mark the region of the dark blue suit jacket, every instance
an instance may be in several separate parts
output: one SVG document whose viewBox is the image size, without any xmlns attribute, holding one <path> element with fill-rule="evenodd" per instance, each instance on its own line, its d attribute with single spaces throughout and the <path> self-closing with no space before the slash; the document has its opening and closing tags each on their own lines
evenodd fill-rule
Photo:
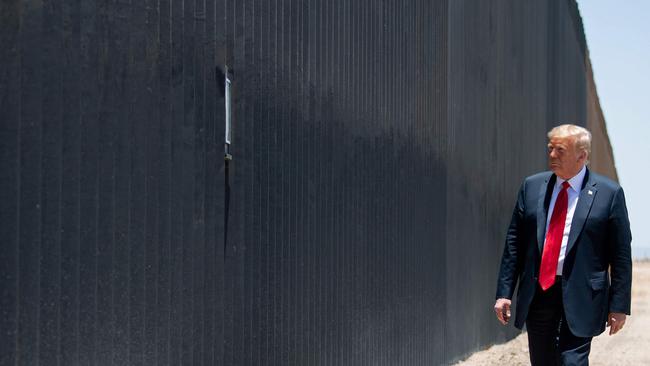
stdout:
<svg viewBox="0 0 650 366">
<path fill-rule="evenodd" d="M 618 184 L 607 178 L 593 173 L 587 170 L 573 218 L 563 267 L 562 288 L 564 311 L 568 325 L 573 334 L 580 337 L 596 336 L 605 330 L 608 311 L 630 314 L 632 269 L 631 254 L 631 235 L 623 190 Z M 544 242 L 547 213 L 556 177 L 552 172 L 544 172 L 526 178 L 521 186 L 508 231 L 499 274 L 496 297 L 512 299 L 516 285 L 519 284 L 515 313 L 515 326 L 521 329 L 526 321 L 529 307 L 535 294 Z"/>
</svg>

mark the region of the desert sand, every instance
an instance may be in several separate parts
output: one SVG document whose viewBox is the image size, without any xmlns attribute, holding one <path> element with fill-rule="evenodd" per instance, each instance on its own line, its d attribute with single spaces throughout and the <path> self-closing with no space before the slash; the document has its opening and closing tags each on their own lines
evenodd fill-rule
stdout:
<svg viewBox="0 0 650 366">
<path fill-rule="evenodd" d="M 609 329 L 599 336 L 594 338 L 590 358 L 590 365 L 597 366 L 624 365 L 650 365 L 650 261 L 635 261 L 633 265 L 632 308 L 632 315 L 627 317 L 626 323 L 623 329 L 615 335 L 609 336 Z M 456 364 L 464 366 L 514 365 L 530 365 L 528 358 L 527 339 L 526 334 L 522 333 L 514 339 L 506 343 L 493 346 L 485 350 L 474 353 L 467 359 Z"/>
</svg>

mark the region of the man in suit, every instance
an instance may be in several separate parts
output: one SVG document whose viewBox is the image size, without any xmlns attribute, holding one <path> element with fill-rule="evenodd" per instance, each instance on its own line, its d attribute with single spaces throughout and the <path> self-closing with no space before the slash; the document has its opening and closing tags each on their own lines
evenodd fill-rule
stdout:
<svg viewBox="0 0 650 366">
<path fill-rule="evenodd" d="M 591 134 L 584 128 L 573 125 L 561 125 L 548 132 L 548 159 L 551 172 L 544 172 L 526 178 L 522 184 L 507 233 L 498 280 L 494 310 L 499 321 L 504 325 L 509 322 L 511 301 L 517 282 L 518 286 L 514 326 L 521 329 L 525 323 L 528 334 L 530 359 L 533 366 L 544 365 L 587 365 L 592 337 L 602 333 L 608 325 L 610 336 L 622 329 L 630 312 L 632 270 L 629 223 L 623 190 L 617 183 L 592 172 L 586 167 L 591 149 Z"/>
</svg>

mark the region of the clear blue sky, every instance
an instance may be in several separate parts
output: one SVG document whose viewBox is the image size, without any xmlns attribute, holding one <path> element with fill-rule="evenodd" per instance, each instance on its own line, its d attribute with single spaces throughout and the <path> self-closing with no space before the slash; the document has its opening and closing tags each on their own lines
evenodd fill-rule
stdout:
<svg viewBox="0 0 650 366">
<path fill-rule="evenodd" d="M 583 21 L 597 89 L 605 118 L 620 182 L 625 190 L 633 237 L 632 250 L 635 257 L 650 257 L 650 161 L 650 122 L 647 117 L 650 110 L 650 24 L 648 20 L 650 13 L 650 0 L 638 0 L 614 1 L 608 0 L 577 0 Z"/>
</svg>

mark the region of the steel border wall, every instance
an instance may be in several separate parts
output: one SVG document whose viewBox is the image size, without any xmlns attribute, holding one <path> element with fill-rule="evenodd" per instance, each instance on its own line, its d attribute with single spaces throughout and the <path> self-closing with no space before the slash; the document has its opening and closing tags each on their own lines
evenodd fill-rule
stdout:
<svg viewBox="0 0 650 366">
<path fill-rule="evenodd" d="M 545 132 L 560 121 L 589 126 L 594 133 L 593 169 L 617 178 L 612 154 L 594 83 L 580 18 L 575 1 L 337 1 L 184 0 L 44 2 L 8 0 L 0 5 L 0 365 L 62 364 L 203 365 L 415 365 L 448 364 L 484 346 L 514 337 L 515 330 L 498 326 L 491 311 L 499 255 L 516 190 L 522 177 L 544 168 Z M 233 85 L 233 161 L 223 160 L 224 110 L 223 78 L 227 65 Z"/>
</svg>

